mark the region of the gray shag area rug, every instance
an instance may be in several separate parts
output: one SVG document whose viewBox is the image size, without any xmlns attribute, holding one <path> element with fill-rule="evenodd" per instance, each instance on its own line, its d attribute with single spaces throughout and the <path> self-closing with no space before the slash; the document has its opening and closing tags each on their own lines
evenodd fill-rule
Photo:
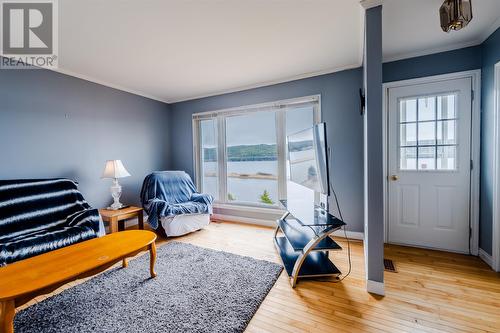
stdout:
<svg viewBox="0 0 500 333">
<path fill-rule="evenodd" d="M 112 269 L 84 283 L 66 290 L 46 300 L 21 311 L 16 315 L 14 324 L 16 333 L 65 332 L 138 332 L 142 333 L 155 332 L 242 332 L 245 328 L 276 281 L 282 269 L 280 265 L 265 261 L 177 242 L 170 242 L 158 248 L 156 265 L 157 277 L 152 280 L 149 276 L 149 253 L 130 261 L 129 267 Z"/>
</svg>

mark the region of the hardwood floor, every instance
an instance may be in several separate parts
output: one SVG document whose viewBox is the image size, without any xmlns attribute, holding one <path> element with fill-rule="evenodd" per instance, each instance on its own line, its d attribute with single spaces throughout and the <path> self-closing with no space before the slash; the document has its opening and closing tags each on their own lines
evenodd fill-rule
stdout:
<svg viewBox="0 0 500 333">
<path fill-rule="evenodd" d="M 365 289 L 363 247 L 360 241 L 351 241 L 352 259 L 352 274 L 341 283 L 335 283 L 331 280 L 300 280 L 296 288 L 291 288 L 284 271 L 249 324 L 246 332 L 500 332 L 500 274 L 495 273 L 477 257 L 407 247 L 388 245 L 385 249 L 385 257 L 394 260 L 398 273 L 385 272 L 386 297 L 381 297 L 368 294 Z M 273 229 L 269 228 L 226 222 L 213 222 L 205 229 L 173 240 L 271 261 L 279 262 L 272 240 Z M 331 258 L 343 272 L 347 271 L 346 251 L 331 253 Z M 161 239 L 156 243 L 160 246 L 169 240 Z M 345 240 L 338 239 L 339 243 L 346 249 Z M 76 282 L 57 291 L 73 286 Z M 42 301 L 43 296 L 32 302 Z"/>
</svg>

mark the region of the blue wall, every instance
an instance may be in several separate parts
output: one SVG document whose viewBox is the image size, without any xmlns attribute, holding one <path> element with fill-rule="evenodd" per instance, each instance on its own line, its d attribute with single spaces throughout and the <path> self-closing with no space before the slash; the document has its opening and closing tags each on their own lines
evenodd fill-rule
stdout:
<svg viewBox="0 0 500 333">
<path fill-rule="evenodd" d="M 363 231 L 363 126 L 359 111 L 358 89 L 362 86 L 362 70 L 359 68 L 260 88 L 177 103 L 169 105 L 54 72 L 42 70 L 1 70 L 0 75 L 0 178 L 51 177 L 65 176 L 77 179 L 85 196 L 94 206 L 102 206 L 110 202 L 108 193 L 109 181 L 99 179 L 106 159 L 122 159 L 132 176 L 123 180 L 124 189 L 123 202 L 138 203 L 138 195 L 143 177 L 152 170 L 172 168 L 186 170 L 193 176 L 191 113 L 221 109 L 316 94 L 322 94 L 322 119 L 328 123 L 328 139 L 333 148 L 332 178 L 351 231 Z M 493 122 L 493 65 L 499 60 L 500 36 L 498 29 L 483 45 L 387 63 L 383 64 L 383 82 L 482 68 L 482 145 L 480 246 L 491 254 L 491 189 Z"/>
<path fill-rule="evenodd" d="M 325 75 L 283 83 L 265 87 L 177 103 L 171 105 L 172 116 L 171 139 L 172 144 L 171 151 L 172 166 L 176 169 L 185 170 L 193 176 L 192 113 L 218 110 L 233 107 L 267 102 L 317 94 L 321 94 L 321 108 L 323 121 L 327 123 L 327 139 L 332 149 L 333 156 L 331 168 L 333 185 L 338 193 L 343 215 L 349 226 L 349 230 L 356 231 L 363 231 L 363 125 L 359 110 L 358 89 L 362 87 L 362 69 L 353 69 Z"/>
<path fill-rule="evenodd" d="M 192 113 L 211 111 L 234 107 L 316 94 L 321 94 L 323 120 L 327 122 L 328 132 L 328 139 L 334 150 L 332 171 L 334 184 L 339 194 L 345 217 L 352 231 L 363 231 L 363 137 L 362 119 L 359 115 L 359 103 L 358 90 L 362 85 L 362 69 L 360 68 L 299 80 L 232 93 L 171 104 L 172 124 L 170 134 L 172 168 L 185 170 L 193 176 L 192 127 Z M 386 82 L 481 68 L 481 45 L 437 54 L 396 61 L 383 64 L 383 81 Z"/>
<path fill-rule="evenodd" d="M 384 82 L 396 81 L 450 73 L 471 70 L 480 69 L 482 64 L 481 51 L 481 45 L 471 47 L 445 52 L 395 61 L 384 63 L 383 70 L 383 78 Z"/>
<path fill-rule="evenodd" d="M 482 119 L 481 174 L 480 227 L 480 247 L 488 253 L 492 254 L 492 213 L 493 173 L 494 153 L 493 149 L 494 131 L 494 67 L 496 63 L 500 61 L 500 29 L 497 29 L 482 45 Z"/>
<path fill-rule="evenodd" d="M 110 180 L 100 180 L 106 159 L 121 159 L 132 176 L 121 181 L 124 190 L 122 202 L 139 204 L 139 192 L 144 176 L 151 171 L 168 168 L 169 142 L 168 132 L 169 116 L 168 105 L 155 101 L 47 70 L 33 69 L 35 70 L 0 70 L 0 179 L 62 177 L 69 177 L 77 180 L 86 199 L 95 207 L 102 207 L 110 203 L 111 199 L 109 192 Z"/>
</svg>

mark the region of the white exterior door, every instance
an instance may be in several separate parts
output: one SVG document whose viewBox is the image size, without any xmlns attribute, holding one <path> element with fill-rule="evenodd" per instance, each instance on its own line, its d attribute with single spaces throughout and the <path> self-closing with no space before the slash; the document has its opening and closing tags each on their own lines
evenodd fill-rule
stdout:
<svg viewBox="0 0 500 333">
<path fill-rule="evenodd" d="M 388 98 L 388 241 L 392 243 L 467 253 L 469 252 L 470 218 L 469 213 L 470 201 L 471 139 L 471 78 L 464 78 L 423 84 L 403 86 L 389 89 Z"/>
</svg>

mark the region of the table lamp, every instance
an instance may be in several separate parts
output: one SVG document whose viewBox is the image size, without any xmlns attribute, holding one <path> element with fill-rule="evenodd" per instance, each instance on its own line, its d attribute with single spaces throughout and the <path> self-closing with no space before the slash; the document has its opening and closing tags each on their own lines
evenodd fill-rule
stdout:
<svg viewBox="0 0 500 333">
<path fill-rule="evenodd" d="M 107 209 L 117 210 L 125 206 L 119 201 L 122 192 L 122 188 L 118 182 L 118 178 L 122 178 L 126 177 L 131 176 L 128 172 L 123 165 L 121 160 L 108 160 L 106 163 L 105 168 L 101 177 L 102 178 L 108 178 L 113 179 L 113 183 L 110 188 L 110 191 L 114 201 L 112 205 Z"/>
</svg>

